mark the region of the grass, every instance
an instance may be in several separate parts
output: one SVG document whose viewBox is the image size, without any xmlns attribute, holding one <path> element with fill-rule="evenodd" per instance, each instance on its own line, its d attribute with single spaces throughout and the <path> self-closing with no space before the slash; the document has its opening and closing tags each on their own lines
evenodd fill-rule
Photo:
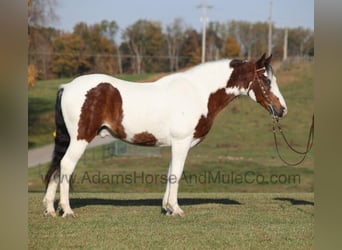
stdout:
<svg viewBox="0 0 342 250">
<path fill-rule="evenodd" d="M 291 194 L 273 193 L 236 193 L 232 194 L 216 193 L 181 193 L 180 202 L 187 215 L 183 218 L 160 215 L 161 194 L 151 193 L 138 194 L 80 193 L 71 195 L 71 204 L 78 215 L 77 219 L 47 218 L 42 215 L 41 199 L 42 201 L 42 193 L 29 193 L 29 249 L 137 249 L 184 249 L 188 248 L 195 249 L 312 249 L 313 243 L 314 210 L 312 193 L 295 193 Z"/>
</svg>

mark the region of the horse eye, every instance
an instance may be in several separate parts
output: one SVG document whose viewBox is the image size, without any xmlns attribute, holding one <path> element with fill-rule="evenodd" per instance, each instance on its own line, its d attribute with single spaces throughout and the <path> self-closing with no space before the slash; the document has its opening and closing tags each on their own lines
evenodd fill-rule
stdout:
<svg viewBox="0 0 342 250">
<path fill-rule="evenodd" d="M 271 85 L 271 80 L 267 78 L 266 81 L 266 85 L 269 85 L 267 86 Z"/>
</svg>

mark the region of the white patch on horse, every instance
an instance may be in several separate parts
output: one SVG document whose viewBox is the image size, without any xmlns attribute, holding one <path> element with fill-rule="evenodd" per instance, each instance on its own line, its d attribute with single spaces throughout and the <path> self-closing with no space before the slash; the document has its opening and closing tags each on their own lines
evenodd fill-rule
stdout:
<svg viewBox="0 0 342 250">
<path fill-rule="evenodd" d="M 276 97 L 278 97 L 280 103 L 284 109 L 284 115 L 283 113 L 284 117 L 287 113 L 288 112 L 286 103 L 281 93 L 277 84 L 276 78 L 273 74 L 271 81 L 271 85 L 270 90 Z"/>
<path fill-rule="evenodd" d="M 256 97 L 254 92 L 251 88 L 251 90 L 249 90 L 248 94 L 251 99 L 255 101 L 256 101 Z"/>
<path fill-rule="evenodd" d="M 226 94 L 232 94 L 236 96 L 240 95 L 240 89 L 236 86 L 232 87 L 230 87 L 226 89 Z"/>
</svg>

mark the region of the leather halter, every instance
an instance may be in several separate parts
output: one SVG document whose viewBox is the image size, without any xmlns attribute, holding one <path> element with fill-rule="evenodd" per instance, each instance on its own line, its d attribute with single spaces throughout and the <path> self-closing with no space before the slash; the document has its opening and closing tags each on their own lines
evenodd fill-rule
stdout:
<svg viewBox="0 0 342 250">
<path fill-rule="evenodd" d="M 264 85 L 262 82 L 262 81 L 258 75 L 258 72 L 267 70 L 264 67 L 257 69 L 256 68 L 253 80 L 249 85 L 247 93 L 248 97 L 251 90 L 251 85 L 252 87 L 253 83 L 257 82 L 261 90 L 263 97 L 267 100 L 269 109 L 270 109 L 269 111 L 271 112 L 274 119 L 279 119 L 279 118 L 276 114 L 273 107 L 273 104 L 269 96 L 266 92 Z"/>
</svg>

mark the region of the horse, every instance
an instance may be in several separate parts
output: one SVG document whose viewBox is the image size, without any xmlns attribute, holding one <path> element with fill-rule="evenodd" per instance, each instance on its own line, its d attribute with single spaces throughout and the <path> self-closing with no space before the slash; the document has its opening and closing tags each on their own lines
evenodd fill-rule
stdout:
<svg viewBox="0 0 342 250">
<path fill-rule="evenodd" d="M 56 191 L 59 183 L 60 189 L 60 200 L 59 205 L 63 212 L 62 217 L 76 217 L 69 203 L 69 181 L 77 163 L 89 143 L 98 135 L 104 136 L 111 135 L 115 138 L 132 144 L 148 146 L 171 147 L 171 158 L 168 169 L 166 189 L 162 202 L 162 210 L 166 214 L 185 216 L 184 212 L 179 206 L 177 197 L 179 184 L 189 149 L 203 141 L 210 130 L 217 114 L 233 100 L 240 95 L 248 96 L 267 110 L 273 118 L 279 119 L 287 114 L 287 107 L 284 99 L 279 89 L 271 64 L 272 54 L 268 57 L 264 54 L 256 61 L 229 59 L 203 63 L 186 70 L 165 76 L 154 82 L 146 83 L 138 83 L 121 80 L 105 74 L 90 74 L 77 77 L 69 83 L 61 85 L 57 92 L 55 111 L 56 132 L 54 149 L 51 164 L 45 176 L 46 191 L 43 201 L 45 208 L 44 215 L 56 216 L 54 205 Z"/>
</svg>

